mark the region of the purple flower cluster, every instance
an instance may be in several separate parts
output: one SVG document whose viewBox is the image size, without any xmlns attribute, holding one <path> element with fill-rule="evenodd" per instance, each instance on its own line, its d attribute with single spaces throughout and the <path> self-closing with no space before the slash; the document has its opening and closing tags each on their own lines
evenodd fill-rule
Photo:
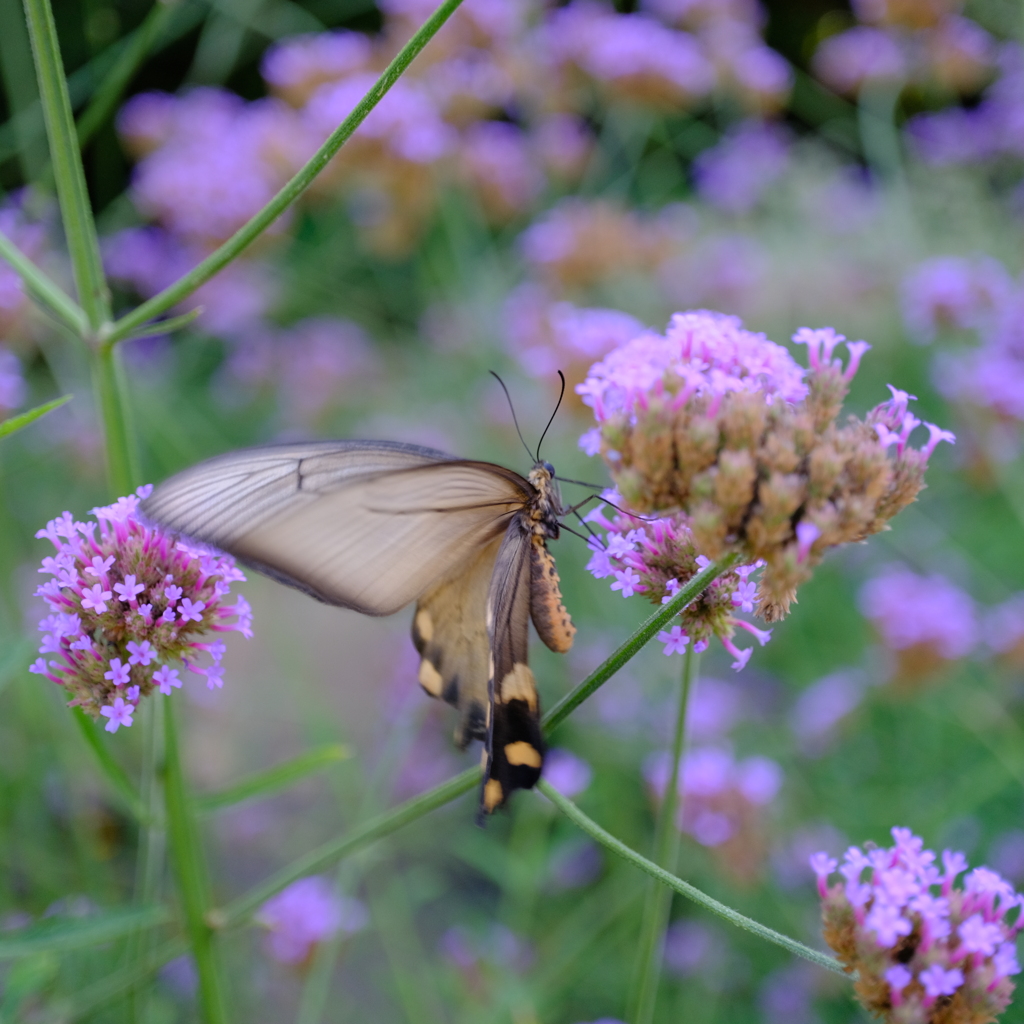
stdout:
<svg viewBox="0 0 1024 1024">
<path fill-rule="evenodd" d="M 938 166 L 987 162 L 1003 157 L 1018 159 L 1024 155 L 1024 48 L 1015 43 L 1006 43 L 1001 46 L 997 62 L 1000 76 L 985 92 L 981 102 L 970 108 L 954 107 L 936 113 L 920 114 L 908 121 L 907 132 L 919 156 L 927 163 Z"/>
<path fill-rule="evenodd" d="M 931 343 L 943 327 L 962 329 L 979 329 L 991 323 L 996 312 L 1009 297 L 1014 284 L 1005 268 L 998 260 L 982 256 L 971 258 L 944 256 L 930 259 L 920 264 L 904 279 L 901 289 L 903 319 L 911 338 L 920 343 Z"/>
<path fill-rule="evenodd" d="M 585 521 L 606 531 L 604 537 L 592 535 L 589 543 L 592 553 L 586 569 L 597 579 L 611 578 L 610 588 L 627 598 L 639 593 L 652 602 L 664 604 L 670 601 L 686 581 L 709 564 L 709 560 L 699 553 L 685 517 L 681 515 L 650 519 L 619 512 L 610 515 L 601 507 L 585 516 Z M 770 640 L 771 630 L 762 630 L 735 615 L 737 611 L 753 612 L 759 600 L 757 584 L 751 579 L 760 565 L 739 566 L 719 577 L 658 636 L 666 655 L 684 652 L 691 641 L 695 652 L 707 650 L 711 638 L 717 637 L 733 660 L 732 668 L 739 671 L 747 665 L 754 648 L 738 649 L 733 641 L 737 629 L 746 630 L 762 647 Z"/>
<path fill-rule="evenodd" d="M 782 176 L 788 164 L 788 143 L 780 129 L 758 121 L 747 121 L 727 133 L 718 144 L 698 155 L 693 168 L 697 190 L 701 197 L 712 206 L 732 214 L 746 214 L 754 209 L 770 186 Z"/>
<path fill-rule="evenodd" d="M 26 189 L 7 196 L 0 205 L 0 231 L 30 259 L 38 263 L 46 250 L 47 233 L 45 225 L 29 215 L 27 209 L 30 190 Z M 10 339 L 17 333 L 31 305 L 20 275 L 5 261 L 0 261 L 0 338 Z M 0 407 L 13 408 L 5 403 L 0 398 Z"/>
<path fill-rule="evenodd" d="M 177 660 L 192 672 L 206 677 L 209 689 L 223 687 L 223 642 L 201 638 L 204 631 L 237 631 L 251 638 L 251 609 L 242 595 L 228 605 L 231 583 L 245 579 L 230 557 L 201 550 L 145 525 L 138 516 L 138 503 L 153 489 L 148 485 L 108 506 L 91 510 L 98 522 L 76 522 L 68 511 L 35 535 L 52 542 L 57 553 L 44 559 L 39 572 L 53 577 L 36 589 L 51 611 L 38 625 L 43 634 L 39 658 L 29 669 L 66 688 L 72 706 L 80 706 L 94 718 L 105 717 L 107 732 L 131 725 L 140 699 L 157 689 L 166 696 L 182 685 L 178 670 L 169 663 Z M 197 659 L 205 653 L 213 663 L 203 666 Z"/>
<path fill-rule="evenodd" d="M 548 291 L 540 285 L 527 283 L 512 291 L 505 303 L 502 317 L 508 348 L 531 376 L 551 379 L 559 368 L 565 371 L 568 378 L 580 379 L 586 367 L 612 349 L 622 344 L 642 331 L 644 326 L 635 318 L 619 310 L 598 308 L 580 308 L 566 301 L 554 302 Z"/>
<path fill-rule="evenodd" d="M 976 23 L 927 2 L 877 2 L 854 3 L 854 11 L 864 23 L 824 39 L 814 56 L 814 71 L 835 90 L 853 95 L 866 85 L 884 83 L 899 89 L 908 81 L 969 95 L 985 83 L 995 63 L 996 49 L 993 38 Z"/>
<path fill-rule="evenodd" d="M 900 678 L 913 678 L 944 662 L 964 658 L 978 642 L 979 628 L 974 602 L 968 594 L 940 575 L 921 576 L 901 566 L 887 567 L 863 585 L 859 597 L 861 612 L 871 621 L 885 645 L 900 657 Z"/>
<path fill-rule="evenodd" d="M 994 1020 L 1009 1005 L 1014 989 L 1012 976 L 1019 973 L 1015 939 L 1024 922 L 1021 898 L 1007 881 L 990 868 L 980 867 L 968 872 L 959 888 L 955 880 L 969 868 L 963 853 L 944 850 L 940 859 L 906 828 L 892 828 L 893 848 L 849 847 L 841 864 L 823 852 L 809 858 L 823 903 L 824 937 L 849 972 L 858 972 L 854 987 L 863 1005 L 892 1024 L 961 1024 Z M 829 886 L 829 877 L 838 870 L 844 880 Z"/>
<path fill-rule="evenodd" d="M 311 876 L 297 880 L 263 904 L 254 919 L 269 930 L 266 940 L 267 951 L 272 958 L 287 965 L 298 966 L 308 962 L 318 944 L 334 937 L 340 933 L 352 934 L 364 928 L 369 920 L 368 912 L 360 901 L 340 895 L 332 883 L 320 876 Z"/>
<path fill-rule="evenodd" d="M 738 760 L 727 745 L 691 748 L 681 760 L 678 781 L 679 806 L 676 825 L 702 845 L 717 850 L 725 864 L 736 876 L 748 878 L 755 874 L 765 853 L 765 843 L 761 833 L 764 810 L 777 796 L 783 781 L 782 769 L 772 760 L 758 755 Z M 668 754 L 662 753 L 649 758 L 643 773 L 655 800 L 662 800 L 670 774 L 671 760 Z"/>
<path fill-rule="evenodd" d="M 20 406 L 25 398 L 26 388 L 20 361 L 13 353 L 5 349 L 0 348 L 0 416 L 5 416 Z"/>
<path fill-rule="evenodd" d="M 868 346 L 864 341 L 845 343 L 850 355 L 846 367 L 833 354 L 845 339 L 830 328 L 798 330 L 792 340 L 808 347 L 810 370 L 805 372 L 783 347 L 743 328 L 739 319 L 701 310 L 675 314 L 664 336 L 648 331 L 606 355 L 576 389 L 599 423 L 580 440 L 584 451 L 601 454 L 627 507 L 643 513 L 676 510 L 683 514 L 696 552 L 715 559 L 732 550 L 749 563 L 765 563 L 758 589 L 757 613 L 771 622 L 786 616 L 799 584 L 805 581 L 828 547 L 868 537 L 917 497 L 930 456 L 939 441 L 954 442 L 954 435 L 928 423 L 929 439 L 920 450 L 909 447 L 909 437 L 922 422 L 908 410 L 910 395 L 891 387 L 892 399 L 842 427 L 836 425 L 848 387 Z M 688 564 L 672 575 L 681 583 L 690 577 Z"/>
</svg>

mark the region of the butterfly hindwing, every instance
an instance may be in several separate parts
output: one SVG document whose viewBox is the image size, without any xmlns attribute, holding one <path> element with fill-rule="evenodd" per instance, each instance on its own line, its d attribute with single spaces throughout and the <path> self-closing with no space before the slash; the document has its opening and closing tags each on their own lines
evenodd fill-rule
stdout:
<svg viewBox="0 0 1024 1024">
<path fill-rule="evenodd" d="M 412 633 L 414 643 L 421 656 L 418 680 L 426 692 L 456 707 L 460 714 L 454 737 L 457 745 L 464 749 L 472 739 L 486 739 L 490 717 L 489 674 L 489 658 L 490 646 L 484 613 L 496 558 L 502 539 L 498 538 L 482 550 L 477 558 L 454 577 L 435 586 L 419 600 L 413 620 Z"/>
<path fill-rule="evenodd" d="M 540 727 L 540 709 L 534 676 L 528 664 L 528 629 L 531 599 L 531 534 L 522 516 L 516 516 L 509 525 L 496 559 L 487 601 L 487 620 L 491 651 L 490 685 L 492 698 L 492 717 L 481 803 L 482 810 L 490 813 L 503 804 L 514 789 L 532 787 L 540 777 L 545 746 Z"/>
</svg>

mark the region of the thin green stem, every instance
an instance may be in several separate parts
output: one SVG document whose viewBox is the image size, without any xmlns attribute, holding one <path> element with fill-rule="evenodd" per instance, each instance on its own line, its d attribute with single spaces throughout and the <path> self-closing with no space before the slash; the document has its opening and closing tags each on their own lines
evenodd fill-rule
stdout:
<svg viewBox="0 0 1024 1024">
<path fill-rule="evenodd" d="M 177 0 L 154 0 L 152 7 L 142 22 L 128 38 L 115 63 L 98 87 L 91 101 L 76 123 L 79 146 L 84 148 L 99 128 L 103 126 L 114 110 L 131 80 L 146 58 L 174 10 Z"/>
<path fill-rule="evenodd" d="M 672 600 L 649 617 L 607 660 L 556 704 L 544 717 L 543 723 L 546 733 L 553 732 L 572 712 L 615 674 L 651 640 L 666 625 L 709 586 L 714 580 L 740 562 L 740 554 L 729 554 L 702 570 L 683 586 Z"/>
<path fill-rule="evenodd" d="M 199 1002 L 204 1024 L 224 1024 L 228 1020 L 226 997 L 215 944 L 215 936 L 206 919 L 208 904 L 209 885 L 205 859 L 182 768 L 173 702 L 166 701 L 164 711 L 164 787 L 168 834 L 192 952 L 199 978 Z"/>
<path fill-rule="evenodd" d="M 97 333 L 110 319 L 110 298 L 103 270 L 95 224 L 91 209 L 53 15 L 49 0 L 24 0 L 56 187 L 79 300 L 90 330 Z"/>
<path fill-rule="evenodd" d="M 605 830 L 580 810 L 577 806 L 542 779 L 537 788 L 583 831 L 593 839 L 670 888 L 732 924 L 834 973 L 846 975 L 842 965 L 832 957 L 814 949 L 743 915 L 637 853 Z"/>
<path fill-rule="evenodd" d="M 85 314 L 75 301 L 69 296 L 47 275 L 38 267 L 4 234 L 0 231 L 0 257 L 10 265 L 20 277 L 28 292 L 37 302 L 48 310 L 66 326 L 80 336 L 88 327 Z"/>
<path fill-rule="evenodd" d="M 92 362 L 94 391 L 104 427 L 106 457 L 108 481 L 115 496 L 128 495 L 137 485 L 138 476 L 136 466 L 134 439 L 129 427 L 127 396 L 121 365 L 120 353 L 113 349 L 103 348 L 94 354 Z"/>
<path fill-rule="evenodd" d="M 672 892 L 652 879 L 648 887 L 642 920 L 640 938 L 634 970 L 633 996 L 627 1017 L 634 1024 L 649 1024 L 653 1018 L 661 970 L 665 934 L 671 911 Z M 677 822 L 677 812 L 679 805 L 679 776 L 684 747 L 688 704 L 700 657 L 690 644 L 685 653 L 668 779 L 655 824 L 654 863 L 674 874 L 677 869 L 680 845 L 680 834 Z"/>
<path fill-rule="evenodd" d="M 136 329 L 180 302 L 232 261 L 281 215 L 306 189 L 359 126 L 460 4 L 463 0 L 444 0 L 441 4 L 406 44 L 352 111 L 311 158 L 265 207 L 256 214 L 229 239 L 187 274 L 119 320 L 104 334 L 103 343 L 108 346 L 130 337 Z M 36 4 L 44 0 L 25 0 Z"/>
<path fill-rule="evenodd" d="M 214 927 L 222 928 L 242 923 L 265 901 L 299 878 L 322 869 L 332 863 L 357 851 L 466 793 L 479 783 L 480 769 L 471 768 L 434 788 L 374 818 L 347 834 L 330 841 L 286 866 L 259 885 L 226 906 L 210 912 L 208 918 Z M 703 570 L 681 589 L 674 600 L 653 615 L 597 669 L 547 713 L 543 720 L 545 733 L 549 733 L 643 648 L 669 620 L 700 595 L 712 581 L 739 561 L 739 555 L 729 555 Z"/>
<path fill-rule="evenodd" d="M 479 784 L 480 768 L 472 767 L 432 789 L 372 819 L 346 835 L 330 841 L 301 857 L 225 907 L 211 912 L 208 917 L 215 927 L 227 927 L 242 923 L 265 901 L 297 879 L 320 870 L 332 863 L 356 852 L 376 840 L 392 833 L 471 790 Z"/>
</svg>

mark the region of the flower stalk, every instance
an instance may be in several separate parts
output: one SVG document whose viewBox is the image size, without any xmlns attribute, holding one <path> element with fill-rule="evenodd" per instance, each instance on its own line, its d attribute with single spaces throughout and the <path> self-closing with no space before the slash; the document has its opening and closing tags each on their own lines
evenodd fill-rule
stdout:
<svg viewBox="0 0 1024 1024">
<path fill-rule="evenodd" d="M 633 1024 L 649 1024 L 653 1018 L 661 970 L 665 934 L 671 910 L 673 892 L 652 879 L 648 886 L 643 913 L 640 938 L 634 967 L 633 994 L 627 1016 Z M 694 645 L 690 644 L 685 651 L 668 780 L 656 819 L 654 843 L 654 863 L 674 874 L 677 868 L 681 838 L 677 822 L 679 807 L 679 773 L 684 750 L 688 703 L 698 669 L 700 655 L 693 650 Z"/>
</svg>

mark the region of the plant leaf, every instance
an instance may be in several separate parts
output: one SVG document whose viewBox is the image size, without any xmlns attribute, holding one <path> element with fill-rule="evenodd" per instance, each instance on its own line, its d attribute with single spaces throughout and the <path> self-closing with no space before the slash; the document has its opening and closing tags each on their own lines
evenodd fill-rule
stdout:
<svg viewBox="0 0 1024 1024">
<path fill-rule="evenodd" d="M 353 756 L 350 748 L 341 744 L 331 744 L 316 748 L 266 770 L 252 774 L 224 790 L 194 797 L 194 805 L 199 812 L 210 812 L 248 800 L 269 795 L 294 784 L 310 775 Z"/>
<path fill-rule="evenodd" d="M 72 395 L 66 395 L 62 397 L 46 403 L 26 412 L 9 418 L 0 422 L 0 438 L 10 435 L 22 429 L 43 416 L 71 400 Z"/>
</svg>

